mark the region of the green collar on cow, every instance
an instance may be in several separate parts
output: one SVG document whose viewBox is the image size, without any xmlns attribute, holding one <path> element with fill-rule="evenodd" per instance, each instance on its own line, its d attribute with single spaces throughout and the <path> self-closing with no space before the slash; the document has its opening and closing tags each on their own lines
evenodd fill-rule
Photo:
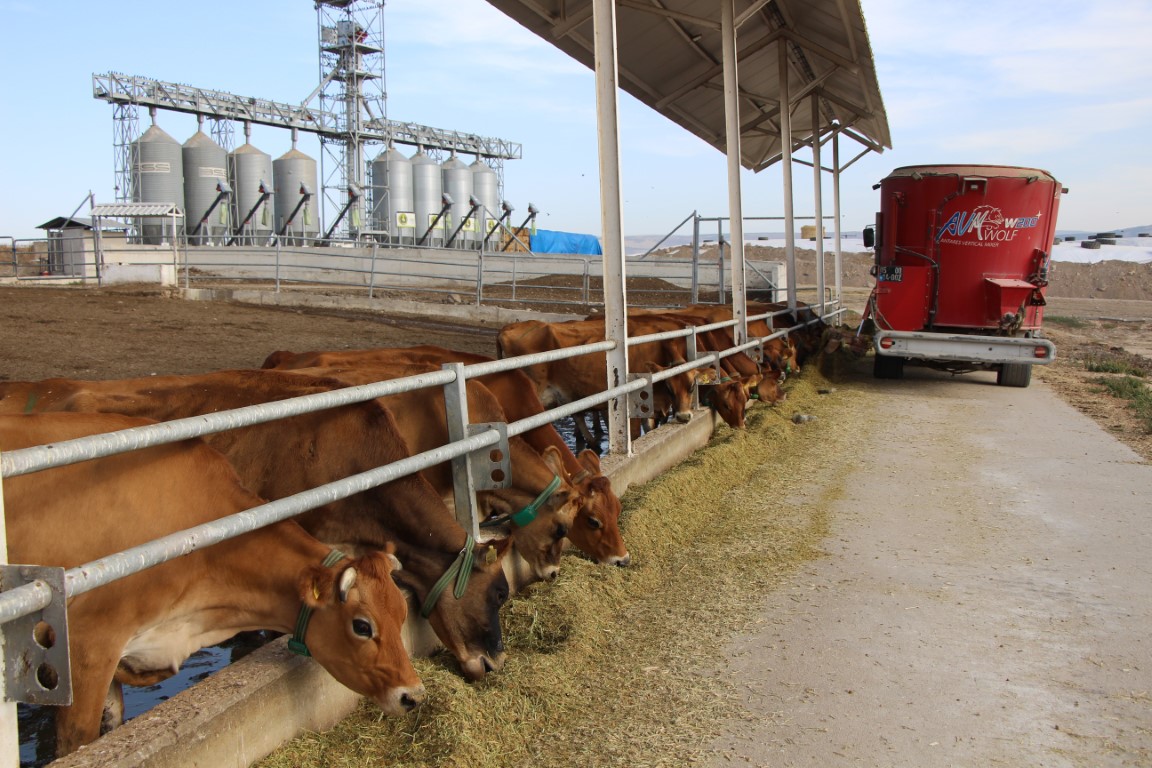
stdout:
<svg viewBox="0 0 1152 768">
<path fill-rule="evenodd" d="M 308 604 L 303 604 L 298 615 L 294 634 L 287 642 L 289 650 L 301 656 L 310 657 L 311 654 L 305 643 L 305 635 L 313 610 Z M 346 556 L 340 550 L 333 549 L 322 562 L 323 567 L 328 568 L 335 564 Z"/>
<path fill-rule="evenodd" d="M 555 475 L 553 481 L 529 504 L 521 510 L 508 516 L 488 519 L 480 523 L 480 527 L 492 527 L 502 524 L 508 519 L 518 527 L 523 527 L 534 521 L 540 508 L 560 486 L 561 478 Z"/>
<path fill-rule="evenodd" d="M 428 619 L 441 595 L 451 581 L 455 578 L 456 583 L 453 594 L 458 600 L 463 596 L 471 573 L 474 556 L 475 539 L 469 534 L 464 547 L 448 569 L 433 586 L 429 592 L 421 608 L 421 616 Z"/>
</svg>

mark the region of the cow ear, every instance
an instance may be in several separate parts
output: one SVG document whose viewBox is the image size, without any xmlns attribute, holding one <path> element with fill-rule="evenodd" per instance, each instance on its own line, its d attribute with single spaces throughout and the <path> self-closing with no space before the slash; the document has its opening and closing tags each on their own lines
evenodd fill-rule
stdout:
<svg viewBox="0 0 1152 768">
<path fill-rule="evenodd" d="M 303 604 L 314 609 L 321 607 L 332 600 L 335 587 L 335 573 L 330 569 L 317 564 L 309 566 L 302 571 L 298 583 L 298 596 Z"/>
<path fill-rule="evenodd" d="M 559 450 L 556 446 L 547 446 L 541 454 L 545 463 L 552 472 L 563 479 L 569 477 L 564 469 L 564 465 L 562 456 Z"/>
<path fill-rule="evenodd" d="M 594 475 L 602 474 L 601 466 L 599 457 L 592 449 L 585 449 L 578 455 L 578 460 L 585 469 Z"/>
<path fill-rule="evenodd" d="M 483 550 L 477 552 L 478 557 L 476 562 L 492 565 L 501 561 L 511 549 L 514 540 L 509 536 L 503 538 L 491 540 L 487 543 L 487 547 Z"/>
</svg>

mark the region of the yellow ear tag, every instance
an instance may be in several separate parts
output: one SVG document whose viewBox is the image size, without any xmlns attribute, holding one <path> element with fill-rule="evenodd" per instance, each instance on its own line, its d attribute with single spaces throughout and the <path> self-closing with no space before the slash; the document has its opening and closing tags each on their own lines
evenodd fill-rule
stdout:
<svg viewBox="0 0 1152 768">
<path fill-rule="evenodd" d="M 485 555 L 485 560 L 486 564 L 491 565 L 496 562 L 497 558 L 497 553 L 495 547 L 490 545 L 487 549 Z"/>
<path fill-rule="evenodd" d="M 313 581 L 312 589 L 314 598 L 319 601 L 321 596 L 319 588 L 317 583 Z"/>
</svg>

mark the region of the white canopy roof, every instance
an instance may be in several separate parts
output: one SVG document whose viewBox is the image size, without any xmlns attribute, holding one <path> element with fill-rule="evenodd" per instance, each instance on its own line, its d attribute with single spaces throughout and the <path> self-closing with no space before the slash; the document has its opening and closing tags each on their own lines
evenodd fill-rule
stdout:
<svg viewBox="0 0 1152 768">
<path fill-rule="evenodd" d="M 121 202 L 117 203 L 99 204 L 92 206 L 90 213 L 93 218 L 102 217 L 171 217 L 182 218 L 183 214 L 174 203 Z"/>
<path fill-rule="evenodd" d="M 776 40 L 788 41 L 788 92 L 792 107 L 791 132 L 795 148 L 809 141 L 814 133 L 824 137 L 837 122 L 845 135 L 878 152 L 892 145 L 867 32 L 859 0 L 734 0 L 738 40 L 738 77 L 741 123 L 741 165 L 756 171 L 781 159 L 780 118 L 781 75 Z M 726 151 L 720 4 L 714 0 L 616 0 L 618 53 L 620 86 L 633 96 L 722 151 Z M 495 7 L 585 65 L 594 66 L 591 0 L 488 0 Z M 820 118 L 814 127 L 809 105 L 812 93 L 820 95 Z"/>
</svg>

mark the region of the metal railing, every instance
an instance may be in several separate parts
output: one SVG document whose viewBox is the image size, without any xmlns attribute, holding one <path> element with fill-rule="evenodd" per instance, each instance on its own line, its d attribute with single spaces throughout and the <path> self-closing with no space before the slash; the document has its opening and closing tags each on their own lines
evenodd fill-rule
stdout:
<svg viewBox="0 0 1152 768">
<path fill-rule="evenodd" d="M 238 286 L 266 287 L 276 292 L 328 289 L 375 298 L 383 296 L 484 305 L 553 305 L 588 312 L 601 308 L 602 258 L 595 256 L 453 249 L 426 246 L 310 240 L 308 245 L 291 244 L 285 237 L 273 245 L 191 245 L 185 242 L 146 245 L 127 242 L 123 237 L 104 232 L 98 253 L 90 236 L 14 241 L 5 251 L 8 267 L 0 260 L 0 277 L 8 275 L 21 281 L 51 283 L 95 282 L 102 285 L 120 282 L 141 282 L 185 287 Z M 672 306 L 701 300 L 722 302 L 724 292 L 719 285 L 730 266 L 717 260 L 633 257 L 626 259 L 629 295 L 638 303 L 653 306 Z M 749 281 L 762 290 L 774 291 L 776 262 L 748 262 Z"/>
</svg>

